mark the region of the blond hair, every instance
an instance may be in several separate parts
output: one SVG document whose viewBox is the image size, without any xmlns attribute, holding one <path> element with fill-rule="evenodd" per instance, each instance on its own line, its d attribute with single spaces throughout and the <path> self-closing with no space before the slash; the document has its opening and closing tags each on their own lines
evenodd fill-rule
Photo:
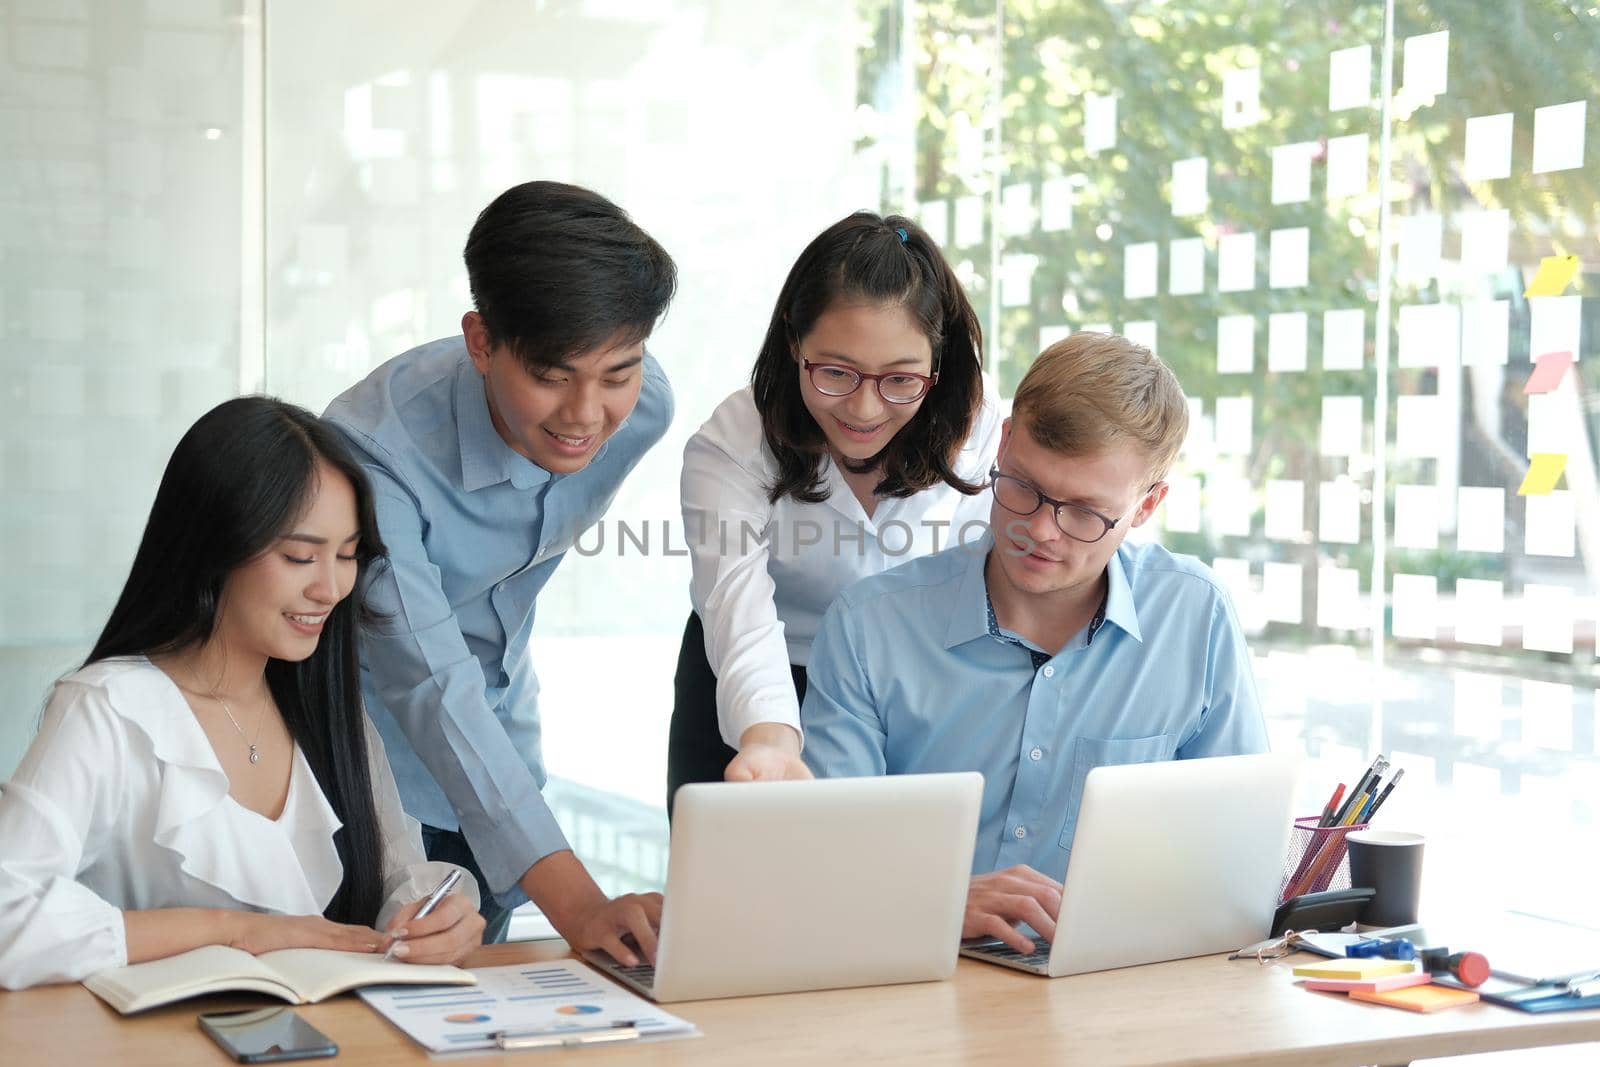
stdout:
<svg viewBox="0 0 1600 1067">
<path fill-rule="evenodd" d="M 1068 456 L 1095 455 L 1124 442 L 1137 446 L 1149 459 L 1152 480 L 1163 479 L 1182 446 L 1188 427 L 1188 410 L 1183 390 L 1172 370 L 1148 349 L 1114 333 L 1080 332 L 1054 344 L 1038 356 L 1019 383 L 1013 402 L 1013 417 L 1042 448 Z"/>
</svg>

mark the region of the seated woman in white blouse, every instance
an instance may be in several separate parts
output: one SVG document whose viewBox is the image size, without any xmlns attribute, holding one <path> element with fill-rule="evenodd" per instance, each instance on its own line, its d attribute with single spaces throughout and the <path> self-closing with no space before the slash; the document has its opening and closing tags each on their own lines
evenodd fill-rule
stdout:
<svg viewBox="0 0 1600 1067">
<path fill-rule="evenodd" d="M 411 915 L 452 866 L 425 861 L 416 824 L 404 814 L 380 743 L 360 706 L 356 640 L 360 598 L 348 597 L 365 570 L 383 558 L 367 482 L 338 437 L 308 412 L 270 398 L 228 400 L 204 416 L 182 438 L 167 467 L 126 585 L 85 666 L 57 682 L 34 739 L 0 801 L 0 987 L 78 980 L 105 969 L 223 943 L 254 953 L 299 946 L 379 953 L 414 962 L 457 962 L 479 943 L 482 927 L 472 880 L 419 921 Z"/>
<path fill-rule="evenodd" d="M 783 284 L 748 387 L 729 396 L 686 445 L 681 485 L 686 540 L 691 554 L 693 608 L 680 651 L 669 745 L 668 800 L 686 782 L 811 776 L 801 761 L 800 708 L 810 647 L 823 614 L 839 591 L 856 580 L 961 541 L 977 542 L 988 515 L 987 499 L 978 495 L 997 450 L 1001 415 L 982 384 L 981 326 L 952 269 L 927 234 L 907 218 L 858 212 L 829 227 L 804 249 Z"/>
</svg>

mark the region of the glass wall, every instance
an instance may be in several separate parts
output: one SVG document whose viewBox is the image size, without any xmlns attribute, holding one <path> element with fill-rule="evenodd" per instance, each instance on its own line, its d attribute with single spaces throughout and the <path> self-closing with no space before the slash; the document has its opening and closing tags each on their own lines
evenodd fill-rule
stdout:
<svg viewBox="0 0 1600 1067">
<path fill-rule="evenodd" d="M 1600 768 L 1596 758 L 1595 561 L 1600 529 L 1594 470 L 1595 313 L 1582 274 L 1542 295 L 1528 286 L 1549 257 L 1593 257 L 1600 189 L 1587 147 L 1597 134 L 1591 71 L 1600 53 L 1600 14 L 1557 2 L 1162 3 L 945 0 L 914 5 L 918 76 L 915 211 L 953 254 L 987 313 L 994 367 L 1007 394 L 1040 348 L 1076 330 L 1115 330 L 1151 346 L 1176 369 L 1191 397 L 1193 429 L 1154 537 L 1209 562 L 1230 588 L 1251 636 L 1275 747 L 1308 755 L 1303 810 L 1317 811 L 1337 780 L 1350 782 L 1379 750 L 1407 772 L 1382 821 L 1431 834 L 1430 891 L 1446 895 L 1469 887 L 1522 907 L 1593 917 Z M 1542 467 L 1563 472 L 1551 485 L 1530 484 Z"/>
</svg>

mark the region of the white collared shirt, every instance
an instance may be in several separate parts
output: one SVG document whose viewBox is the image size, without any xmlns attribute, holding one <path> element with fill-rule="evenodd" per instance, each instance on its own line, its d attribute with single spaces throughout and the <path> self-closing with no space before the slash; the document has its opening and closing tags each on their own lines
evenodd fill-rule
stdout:
<svg viewBox="0 0 1600 1067">
<path fill-rule="evenodd" d="M 704 628 L 707 658 L 715 675 L 719 725 L 724 742 L 736 748 L 743 732 L 756 723 L 777 722 L 800 729 L 799 708 L 789 665 L 806 666 L 822 615 L 840 591 L 858 580 L 954 543 L 966 526 L 968 543 L 980 537 L 990 513 L 989 493 L 966 496 L 941 483 L 906 498 L 881 497 L 869 519 L 831 457 L 824 460 L 823 481 L 830 497 L 818 505 L 787 498 L 769 504 L 768 487 L 777 479 L 777 462 L 767 446 L 751 388 L 745 387 L 726 398 L 686 445 L 681 483 L 684 531 L 692 562 L 691 600 Z M 1001 419 L 998 403 L 987 390 L 973 430 L 953 464 L 956 475 L 970 483 L 982 485 L 999 446 Z"/>
<path fill-rule="evenodd" d="M 192 710 L 169 677 L 142 656 L 101 661 L 70 674 L 56 684 L 37 734 L 0 798 L 0 987 L 19 988 L 46 982 L 73 981 L 128 962 L 123 911 L 178 907 L 224 908 L 292 915 L 320 915 L 338 890 L 344 873 L 332 836 L 341 826 L 297 744 L 294 749 L 288 793 L 280 818 L 272 821 L 231 798 L 229 782 Z M 425 860 L 418 825 L 404 814 L 380 740 L 368 722 L 366 732 L 373 790 L 384 854 L 382 928 L 399 908 L 432 890 L 452 866 Z M 467 876 L 460 890 L 477 904 L 476 882 Z"/>
</svg>

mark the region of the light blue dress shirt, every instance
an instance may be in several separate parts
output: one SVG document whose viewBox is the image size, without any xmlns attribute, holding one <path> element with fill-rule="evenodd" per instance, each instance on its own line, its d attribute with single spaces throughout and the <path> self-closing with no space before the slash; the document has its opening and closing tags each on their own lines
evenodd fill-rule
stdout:
<svg viewBox="0 0 1600 1067">
<path fill-rule="evenodd" d="M 325 416 L 349 438 L 373 484 L 378 525 L 391 557 L 389 567 L 375 568 L 367 590 L 371 605 L 386 616 L 362 633 L 362 682 L 366 708 L 383 738 L 406 810 L 425 825 L 463 831 L 496 897 L 509 908 L 527 899 L 515 883 L 534 862 L 568 845 L 541 793 L 546 777 L 542 756 L 538 684 L 528 650 L 538 594 L 579 534 L 602 516 L 627 473 L 664 434 L 674 412 L 671 389 L 660 365 L 646 354 L 639 404 L 588 465 L 572 475 L 553 475 L 511 449 L 493 427 L 481 379 L 458 336 L 426 344 L 392 359 L 331 403 Z"/>
<path fill-rule="evenodd" d="M 1208 567 L 1155 545 L 1121 545 L 1107 566 L 1108 589 L 1102 625 L 1086 627 L 1053 656 L 1017 635 L 992 627 L 984 570 L 992 539 L 987 537 L 968 548 L 955 547 L 862 580 L 845 590 L 826 613 L 812 651 L 802 715 L 806 761 L 819 777 L 978 770 L 985 781 L 973 870 L 976 875 L 1022 863 L 1058 880 L 1065 876 L 1086 775 L 1091 767 L 1266 751 L 1267 737 L 1246 646 L 1230 602 Z"/>
</svg>

